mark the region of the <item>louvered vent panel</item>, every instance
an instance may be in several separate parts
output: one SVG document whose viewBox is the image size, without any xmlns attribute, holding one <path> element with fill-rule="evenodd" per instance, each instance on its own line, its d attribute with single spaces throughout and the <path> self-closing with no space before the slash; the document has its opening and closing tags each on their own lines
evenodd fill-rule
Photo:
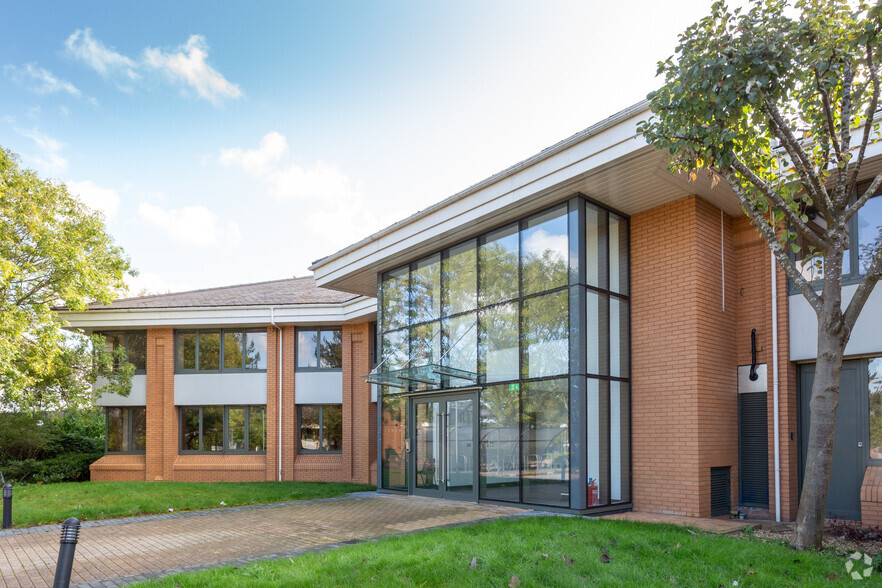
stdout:
<svg viewBox="0 0 882 588">
<path fill-rule="evenodd" d="M 739 394 L 739 450 L 740 500 L 741 505 L 765 508 L 769 505 L 768 442 L 767 405 L 767 392 Z"/>
<path fill-rule="evenodd" d="M 729 514 L 730 510 L 730 467 L 716 467 L 711 469 L 711 516 L 717 516 Z"/>
</svg>

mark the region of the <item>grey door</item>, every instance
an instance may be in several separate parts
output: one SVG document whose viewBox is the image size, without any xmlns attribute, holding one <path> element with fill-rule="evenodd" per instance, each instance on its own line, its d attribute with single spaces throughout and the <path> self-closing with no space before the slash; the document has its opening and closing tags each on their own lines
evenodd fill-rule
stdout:
<svg viewBox="0 0 882 588">
<path fill-rule="evenodd" d="M 415 494 L 467 500 L 477 500 L 477 446 L 475 435 L 477 428 L 477 397 L 473 394 L 464 396 L 417 398 L 412 399 L 412 472 L 411 487 Z"/>
<path fill-rule="evenodd" d="M 844 361 L 841 374 L 839 403 L 837 411 L 833 455 L 833 463 L 830 481 L 826 517 L 838 519 L 861 520 L 860 500 L 860 492 L 865 466 L 863 442 L 863 416 L 866 412 L 868 399 L 865 379 L 861 368 L 865 366 L 864 360 Z M 800 434 L 801 438 L 800 483 L 801 488 L 806 458 L 810 411 L 809 403 L 815 372 L 815 365 L 806 365 L 800 367 Z"/>
</svg>

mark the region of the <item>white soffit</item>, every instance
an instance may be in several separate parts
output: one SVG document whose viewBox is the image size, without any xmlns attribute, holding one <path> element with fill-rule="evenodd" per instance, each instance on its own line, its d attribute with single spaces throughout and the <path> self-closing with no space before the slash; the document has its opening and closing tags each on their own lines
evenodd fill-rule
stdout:
<svg viewBox="0 0 882 588">
<path fill-rule="evenodd" d="M 287 306 L 219 307 L 151 309 L 128 309 L 76 311 L 60 311 L 59 315 L 69 328 L 89 330 L 97 330 L 113 328 L 130 328 L 200 326 L 208 327 L 237 326 L 267 326 L 273 317 L 277 325 L 338 324 L 374 320 L 376 313 L 376 298 L 360 297 L 342 304 L 304 304 Z"/>
<path fill-rule="evenodd" d="M 735 196 L 723 181 L 712 187 L 709 178 L 703 173 L 693 183 L 682 176 L 673 176 L 667 170 L 667 155 L 649 146 L 637 132 L 637 124 L 650 115 L 646 103 L 641 103 L 511 168 L 332 255 L 318 261 L 311 267 L 318 286 L 366 295 L 375 295 L 377 274 L 466 239 L 581 193 L 628 216 L 692 194 L 698 194 L 731 215 L 742 214 Z"/>
</svg>

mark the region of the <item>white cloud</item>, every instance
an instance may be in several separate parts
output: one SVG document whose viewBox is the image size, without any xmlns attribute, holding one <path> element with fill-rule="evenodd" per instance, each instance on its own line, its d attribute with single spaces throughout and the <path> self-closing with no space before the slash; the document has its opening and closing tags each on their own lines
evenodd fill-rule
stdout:
<svg viewBox="0 0 882 588">
<path fill-rule="evenodd" d="M 68 161 L 59 154 L 64 144 L 50 136 L 33 129 L 30 130 L 14 129 L 21 135 L 33 140 L 43 153 L 36 155 L 31 155 L 27 159 L 31 160 L 37 167 L 41 171 L 48 174 L 55 174 L 63 172 L 68 168 Z"/>
<path fill-rule="evenodd" d="M 75 97 L 80 97 L 82 92 L 71 83 L 58 78 L 48 70 L 32 63 L 19 67 L 8 65 L 4 66 L 4 72 L 14 81 L 20 84 L 29 90 L 38 94 L 66 93 Z"/>
<path fill-rule="evenodd" d="M 71 193 L 75 195 L 85 204 L 92 209 L 101 211 L 104 215 L 105 219 L 109 221 L 115 219 L 118 213 L 120 205 L 120 198 L 118 194 L 115 190 L 98 186 L 89 180 L 82 181 L 70 181 L 66 182 L 68 188 Z"/>
<path fill-rule="evenodd" d="M 138 213 L 142 219 L 167 233 L 176 241 L 200 247 L 237 247 L 241 242 L 241 235 L 238 224 L 231 221 L 223 225 L 214 213 L 204 206 L 188 206 L 178 209 L 171 209 L 167 210 L 146 202 L 140 202 Z"/>
<path fill-rule="evenodd" d="M 184 45 L 171 52 L 167 52 L 154 48 L 147 48 L 144 52 L 144 61 L 148 66 L 164 73 L 168 78 L 185 84 L 196 91 L 199 96 L 217 104 L 221 98 L 237 98 L 241 96 L 241 90 L 238 85 L 231 83 L 221 74 L 207 63 L 208 47 L 204 38 L 200 35 L 192 35 Z"/>
<path fill-rule="evenodd" d="M 288 153 L 288 145 L 285 137 L 277 132 L 271 132 L 263 137 L 258 148 L 244 150 L 240 148 L 222 149 L 217 161 L 226 166 L 237 166 L 254 176 L 261 176 L 271 171 L 272 167 L 284 156 Z"/>
<path fill-rule="evenodd" d="M 65 46 L 68 54 L 81 61 L 100 74 L 105 77 L 122 76 L 130 81 L 140 78 L 136 71 L 137 65 L 133 60 L 108 47 L 92 36 L 91 28 L 77 30 L 69 36 L 65 42 Z"/>
<path fill-rule="evenodd" d="M 304 200 L 308 199 L 337 201 L 354 200 L 361 198 L 360 187 L 345 174 L 336 163 L 330 162 L 318 161 L 308 166 L 293 164 L 283 164 L 282 160 L 289 152 L 286 138 L 278 132 L 271 132 L 264 136 L 257 149 L 244 149 L 238 148 L 222 149 L 217 162 L 223 165 L 243 168 L 245 172 L 267 184 L 270 194 L 281 199 L 293 199 Z"/>
</svg>

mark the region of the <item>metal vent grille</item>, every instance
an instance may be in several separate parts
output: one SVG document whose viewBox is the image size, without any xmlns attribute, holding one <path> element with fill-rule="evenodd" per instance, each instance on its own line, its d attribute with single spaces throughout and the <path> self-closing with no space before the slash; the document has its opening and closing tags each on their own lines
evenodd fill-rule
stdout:
<svg viewBox="0 0 882 588">
<path fill-rule="evenodd" d="M 739 447 L 740 503 L 746 506 L 767 508 L 769 504 L 768 439 L 768 425 L 767 392 L 739 394 Z"/>
<path fill-rule="evenodd" d="M 711 468 L 711 516 L 727 515 L 730 511 L 730 467 L 717 467 Z"/>
</svg>

